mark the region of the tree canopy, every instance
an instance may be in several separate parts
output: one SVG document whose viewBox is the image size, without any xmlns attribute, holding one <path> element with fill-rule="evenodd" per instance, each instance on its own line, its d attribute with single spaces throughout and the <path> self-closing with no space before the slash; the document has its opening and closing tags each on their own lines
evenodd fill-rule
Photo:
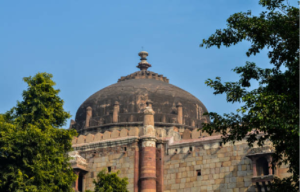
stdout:
<svg viewBox="0 0 300 192">
<path fill-rule="evenodd" d="M 69 113 L 64 111 L 63 106 L 63 100 L 58 97 L 59 90 L 53 88 L 55 84 L 52 80 L 52 75 L 45 73 L 39 73 L 32 77 L 27 77 L 23 79 L 28 85 L 28 89 L 23 92 L 23 100 L 5 114 L 0 115 L 0 191 L 20 191 L 43 192 L 47 191 L 56 192 L 63 192 L 72 191 L 71 184 L 77 178 L 69 163 L 69 158 L 66 153 L 72 150 L 71 143 L 72 137 L 76 135 L 76 131 L 59 128 L 65 124 L 70 115 Z"/>
<path fill-rule="evenodd" d="M 109 173 L 105 170 L 107 169 L 104 169 L 98 173 L 96 180 L 93 181 L 94 185 L 95 183 L 95 187 L 94 191 L 97 192 L 128 192 L 127 187 L 128 182 L 128 178 L 121 178 L 118 176 L 119 172 L 113 172 Z"/>
<path fill-rule="evenodd" d="M 235 113 L 221 115 L 214 112 L 207 113 L 212 120 L 212 124 L 205 124 L 203 129 L 211 134 L 214 131 L 222 133 L 223 142 L 236 141 L 245 138 L 248 133 L 247 142 L 251 147 L 256 141 L 261 147 L 268 140 L 272 141 L 276 151 L 273 157 L 273 161 L 278 164 L 289 163 L 289 171 L 293 173 L 292 178 L 286 179 L 281 181 L 277 179 L 275 181 L 279 190 L 279 184 L 284 184 L 289 183 L 294 190 L 298 190 L 299 168 L 299 73 L 299 9 L 290 5 L 282 0 L 262 0 L 258 3 L 267 9 L 256 16 L 251 15 L 251 11 L 235 13 L 227 19 L 227 28 L 223 29 L 219 29 L 207 39 L 199 46 L 209 48 L 213 46 L 221 47 L 222 46 L 229 47 L 243 41 L 248 41 L 251 45 L 246 53 L 247 56 L 256 55 L 263 49 L 267 49 L 270 62 L 270 68 L 261 68 L 252 62 L 246 62 L 245 66 L 236 67 L 233 71 L 240 75 L 240 79 L 235 82 L 221 82 L 221 78 L 217 76 L 215 80 L 208 79 L 205 83 L 214 89 L 214 94 L 227 94 L 227 102 L 233 103 L 241 101 L 242 105 Z M 259 87 L 251 87 L 252 80 L 259 82 Z M 257 136 L 263 132 L 263 136 Z"/>
</svg>

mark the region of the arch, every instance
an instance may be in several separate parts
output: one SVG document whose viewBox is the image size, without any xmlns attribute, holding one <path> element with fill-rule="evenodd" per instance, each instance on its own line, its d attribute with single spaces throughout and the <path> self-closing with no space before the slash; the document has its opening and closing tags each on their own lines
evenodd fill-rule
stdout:
<svg viewBox="0 0 300 192">
<path fill-rule="evenodd" d="M 257 176 L 269 175 L 268 161 L 267 160 L 265 157 L 260 157 L 260 158 L 256 160 L 256 166 L 257 172 Z"/>
</svg>

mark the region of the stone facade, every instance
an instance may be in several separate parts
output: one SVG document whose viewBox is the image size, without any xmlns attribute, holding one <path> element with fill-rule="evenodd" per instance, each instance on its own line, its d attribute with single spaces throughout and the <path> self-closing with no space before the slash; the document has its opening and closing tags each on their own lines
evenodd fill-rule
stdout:
<svg viewBox="0 0 300 192">
<path fill-rule="evenodd" d="M 183 133 L 180 139 L 176 141 L 173 137 L 150 137 L 145 137 L 147 130 L 144 134 L 145 125 L 140 127 L 132 127 L 128 130 L 122 127 L 122 132 L 129 133 L 127 136 L 112 138 L 112 134 L 105 134 L 108 136 L 98 140 L 88 140 L 88 138 L 97 138 L 89 135 L 85 136 L 82 135 L 73 139 L 73 147 L 87 163 L 83 180 L 82 191 L 94 188 L 92 181 L 96 178 L 97 173 L 103 169 L 111 169 L 112 172 L 120 171 L 120 177 L 127 177 L 129 180 L 128 190 L 136 192 L 140 191 L 189 192 L 251 192 L 258 191 L 258 187 L 264 192 L 264 185 L 268 186 L 268 181 L 272 180 L 273 176 L 284 177 L 289 176 L 286 166 L 279 167 L 267 175 L 257 175 L 254 171 L 252 157 L 256 154 L 268 157 L 272 152 L 271 143 L 267 143 L 266 147 L 261 148 L 256 145 L 252 148 L 249 148 L 245 140 L 231 144 L 221 144 L 221 137 L 217 135 L 192 139 L 192 133 L 190 138 L 182 139 L 186 137 Z M 146 178 L 150 178 L 150 182 L 144 182 Z M 148 190 L 141 190 L 144 188 Z"/>
<path fill-rule="evenodd" d="M 128 138 L 115 142 L 111 140 L 110 141 L 94 143 L 93 144 L 85 143 L 89 146 L 83 145 L 73 145 L 74 149 L 80 152 L 80 154 L 88 163 L 86 167 L 87 172 L 84 178 L 81 182 L 83 182 L 83 188 L 79 190 L 82 191 L 89 189 L 94 189 L 93 181 L 101 170 L 110 168 L 112 172 L 120 171 L 119 177 L 127 177 L 129 182 L 128 189 L 130 191 L 134 191 L 134 176 L 136 156 L 136 149 L 138 149 L 138 139 L 135 137 L 128 137 Z"/>
</svg>

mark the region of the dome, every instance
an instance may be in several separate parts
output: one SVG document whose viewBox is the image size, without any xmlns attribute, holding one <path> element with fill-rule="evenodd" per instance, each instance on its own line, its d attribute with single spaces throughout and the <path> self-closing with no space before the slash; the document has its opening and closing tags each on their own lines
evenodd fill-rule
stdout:
<svg viewBox="0 0 300 192">
<path fill-rule="evenodd" d="M 137 67 L 141 69 L 141 70 L 119 79 L 118 82 L 105 88 L 100 90 L 89 97 L 79 108 L 76 114 L 76 118 L 73 127 L 79 130 L 86 130 L 98 128 L 102 128 L 120 125 L 128 126 L 136 124 L 138 125 L 143 123 L 143 111 L 146 106 L 146 102 L 150 100 L 155 114 L 154 116 L 155 126 L 161 127 L 172 125 L 182 126 L 192 128 L 201 127 L 202 122 L 209 122 L 208 117 L 201 115 L 208 110 L 206 108 L 195 96 L 180 88 L 169 83 L 169 80 L 165 77 L 156 73 L 147 70 L 147 68 L 151 66 L 146 60 L 147 52 L 140 52 L 141 61 Z M 180 114 L 182 115 L 182 119 L 179 119 Z"/>
</svg>

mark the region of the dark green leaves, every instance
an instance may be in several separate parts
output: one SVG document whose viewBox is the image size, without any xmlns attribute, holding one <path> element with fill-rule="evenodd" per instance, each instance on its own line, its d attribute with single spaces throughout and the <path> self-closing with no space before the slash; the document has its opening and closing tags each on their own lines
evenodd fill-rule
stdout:
<svg viewBox="0 0 300 192">
<path fill-rule="evenodd" d="M 222 30 L 218 30 L 199 46 L 209 48 L 213 46 L 220 48 L 221 45 L 228 47 L 244 40 L 249 41 L 251 45 L 246 53 L 247 56 L 255 55 L 265 48 L 269 50 L 268 55 L 271 64 L 269 68 L 264 69 L 257 67 L 255 63 L 251 62 L 247 62 L 245 66 L 236 67 L 233 71 L 240 75 L 240 79 L 236 82 L 221 82 L 220 76 L 214 80 L 208 79 L 205 83 L 214 89 L 214 94 L 221 94 L 225 93 L 227 96 L 227 102 L 242 102 L 243 106 L 238 109 L 236 114 L 225 114 L 222 116 L 216 113 L 208 113 L 212 121 L 212 124 L 205 124 L 203 129 L 209 133 L 218 132 L 222 133 L 224 142 L 241 140 L 247 136 L 247 140 L 250 147 L 255 142 L 262 146 L 268 140 L 272 141 L 277 153 L 273 156 L 274 163 L 280 164 L 285 163 L 289 163 L 289 171 L 293 173 L 292 179 L 281 180 L 275 180 L 276 186 L 280 189 L 279 185 L 290 185 L 286 188 L 298 189 L 299 169 L 299 99 L 299 9 L 285 4 L 284 5 L 283 0 L 261 0 L 259 3 L 268 9 L 257 16 L 252 16 L 249 12 L 245 13 L 235 13 L 227 19 L 227 28 Z M 259 87 L 255 88 L 251 87 L 251 81 L 255 80 L 259 83 Z"/>
<path fill-rule="evenodd" d="M 0 191 L 24 191 L 43 192 L 48 191 L 50 192 L 59 191 L 63 192 L 72 191 L 71 184 L 76 177 L 69 163 L 69 159 L 65 153 L 72 150 L 71 143 L 72 137 L 76 135 L 76 131 L 57 128 L 64 124 L 66 120 L 71 115 L 63 110 L 63 101 L 57 96 L 60 90 L 56 90 L 52 87 L 56 84 L 51 79 L 52 75 L 45 73 L 38 73 L 36 76 L 24 78 L 24 80 L 28 85 L 28 89 L 23 92 L 23 101 L 18 102 L 17 106 L 5 114 L 0 116 Z"/>
</svg>

